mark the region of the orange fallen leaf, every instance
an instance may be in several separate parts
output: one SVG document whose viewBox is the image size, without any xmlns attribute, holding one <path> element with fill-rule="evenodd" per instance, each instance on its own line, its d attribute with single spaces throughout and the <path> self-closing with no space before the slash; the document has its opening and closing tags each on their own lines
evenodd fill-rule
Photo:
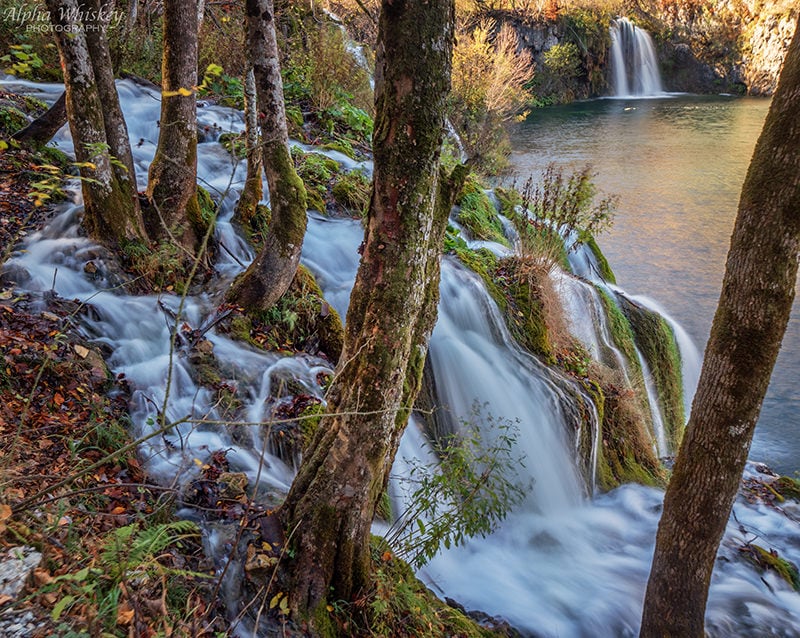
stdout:
<svg viewBox="0 0 800 638">
<path fill-rule="evenodd" d="M 54 403 L 58 406 L 61 406 L 64 402 L 64 398 L 60 393 L 56 392 L 53 398 Z"/>
<path fill-rule="evenodd" d="M 133 620 L 134 616 L 134 612 L 126 602 L 122 602 L 119 606 L 117 612 L 117 625 L 122 626 L 130 625 Z"/>
<path fill-rule="evenodd" d="M 8 519 L 12 514 L 12 510 L 10 506 L 6 504 L 0 503 L 0 521 L 4 521 Z"/>
</svg>

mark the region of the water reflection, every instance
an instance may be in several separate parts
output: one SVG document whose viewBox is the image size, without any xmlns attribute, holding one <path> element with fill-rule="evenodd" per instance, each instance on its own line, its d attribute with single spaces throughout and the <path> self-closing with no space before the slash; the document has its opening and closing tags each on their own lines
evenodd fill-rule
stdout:
<svg viewBox="0 0 800 638">
<path fill-rule="evenodd" d="M 659 301 L 687 330 L 701 347 L 706 343 L 718 296 L 741 185 L 770 102 L 756 98 L 674 96 L 665 99 L 643 100 L 599 100 L 536 111 L 511 133 L 515 149 L 511 162 L 521 182 L 531 173 L 539 173 L 551 162 L 575 168 L 591 163 L 597 173 L 596 181 L 602 192 L 621 196 L 614 229 L 599 240 L 622 286 L 631 292 L 645 294 Z M 751 456 L 789 474 L 800 467 L 800 441 L 793 435 L 800 424 L 800 321 L 796 305 L 759 423 Z"/>
</svg>

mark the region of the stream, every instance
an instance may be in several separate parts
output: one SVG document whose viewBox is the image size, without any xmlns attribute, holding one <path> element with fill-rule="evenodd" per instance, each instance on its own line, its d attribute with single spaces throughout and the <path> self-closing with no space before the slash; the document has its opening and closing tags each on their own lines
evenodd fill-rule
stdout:
<svg viewBox="0 0 800 638">
<path fill-rule="evenodd" d="M 517 477 L 530 491 L 494 534 L 439 553 L 418 575 L 435 591 L 466 606 L 506 618 L 525 635 L 548 637 L 636 636 L 663 492 L 638 485 L 627 485 L 599 495 L 584 481 L 575 449 L 580 427 L 596 428 L 596 418 L 580 419 L 575 401 L 583 395 L 573 380 L 543 365 L 515 344 L 497 307 L 479 278 L 449 257 L 443 261 L 439 318 L 429 348 L 440 405 L 454 424 L 503 420 L 516 423 Z M 79 191 L 46 229 L 28 238 L 8 263 L 23 290 L 43 292 L 53 288 L 63 297 L 84 300 L 94 308 L 82 325 L 86 335 L 112 351 L 108 363 L 115 374 L 124 374 L 133 390 L 130 413 L 137 436 L 153 430 L 163 409 L 168 419 L 184 421 L 163 438 L 155 438 L 140 451 L 150 474 L 160 481 L 189 480 L 200 472 L 194 459 L 205 460 L 215 449 L 228 449 L 231 466 L 276 495 L 284 494 L 294 475 L 291 466 L 267 450 L 258 427 L 249 428 L 249 437 L 236 436 L 223 424 L 208 392 L 192 380 L 191 362 L 170 350 L 171 312 L 194 327 L 204 326 L 222 299 L 212 291 L 182 300 L 172 295 L 130 296 L 111 288 L 113 282 L 92 279 L 82 268 L 88 259 L 97 259 L 98 249 L 78 232 Z M 774 573 L 761 573 L 739 558 L 741 544 L 753 540 L 800 564 L 800 507 L 784 503 L 784 513 L 740 498 L 735 505 L 713 577 L 706 625 L 711 636 L 800 636 L 800 596 Z M 276 401 L 271 385 L 291 377 L 305 393 L 322 397 L 317 373 L 330 371 L 328 363 L 312 356 L 260 352 L 210 329 L 207 334 L 225 376 L 236 384 L 251 422 L 267 419 Z M 235 162 L 216 140 L 219 131 L 243 129 L 242 114 L 229 108 L 200 104 L 198 115 L 205 137 L 198 147 L 198 179 L 219 202 L 218 236 L 231 254 L 221 251 L 217 269 L 222 277 L 233 276 L 253 256 L 230 224 L 233 205 L 244 178 L 244 164 Z M 359 221 L 330 219 L 311 213 L 302 261 L 314 272 L 330 304 L 344 316 L 358 262 L 363 230 Z M 159 113 L 158 92 L 125 79 L 118 84 L 141 185 L 155 149 Z M 576 337 L 603 356 L 615 357 L 591 292 L 570 306 L 569 313 Z M 414 460 L 431 464 L 430 445 L 414 420 L 403 439 L 394 472 L 400 478 Z M 594 280 L 590 255 L 578 252 L 573 259 L 584 264 L 584 281 L 563 274 L 562 295 L 573 300 L 572 290 Z M 699 362 L 697 351 L 678 332 L 688 393 Z M 53 100 L 61 88 L 5 79 L 0 84 Z M 71 144 L 68 131 L 62 129 L 54 143 L 68 153 Z M 403 507 L 402 491 L 394 487 L 396 507 Z M 489 244 L 497 253 L 508 249 Z"/>
</svg>

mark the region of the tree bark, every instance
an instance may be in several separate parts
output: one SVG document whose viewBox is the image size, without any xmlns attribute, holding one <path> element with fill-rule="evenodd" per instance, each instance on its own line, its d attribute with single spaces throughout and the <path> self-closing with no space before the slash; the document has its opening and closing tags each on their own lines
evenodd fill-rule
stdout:
<svg viewBox="0 0 800 638">
<path fill-rule="evenodd" d="M 258 106 L 258 117 L 261 130 L 261 155 L 270 195 L 271 219 L 263 247 L 245 273 L 235 281 L 229 293 L 229 300 L 249 310 L 267 310 L 286 292 L 298 267 L 307 222 L 306 213 L 306 193 L 302 180 L 297 176 L 288 146 L 288 135 L 279 62 L 272 0 L 246 0 L 246 13 L 248 40 L 255 80 Z"/>
<path fill-rule="evenodd" d="M 94 71 L 98 92 L 103 108 L 103 118 L 108 149 L 113 159 L 112 168 L 125 198 L 130 198 L 136 210 L 136 216 L 141 215 L 139 204 L 136 176 L 127 128 L 120 104 L 116 87 L 108 40 L 106 35 L 109 22 L 101 22 L 99 18 L 86 27 L 86 40 Z M 114 7 L 114 0 L 79 0 L 78 5 L 85 15 L 106 16 L 109 21 Z"/>
<path fill-rule="evenodd" d="M 435 208 L 439 154 L 444 132 L 445 101 L 449 90 L 454 16 L 453 0 L 410 1 L 384 0 L 379 27 L 376 84 L 376 114 L 374 138 L 374 181 L 363 254 L 348 310 L 344 351 L 328 396 L 328 414 L 319 425 L 281 512 L 293 537 L 296 558 L 288 565 L 291 607 L 302 616 L 313 616 L 330 595 L 350 601 L 369 581 L 369 535 L 375 509 L 419 386 L 429 336 L 435 322 L 441 242 L 447 218 L 445 205 Z"/>
<path fill-rule="evenodd" d="M 195 0 L 164 0 L 163 21 L 162 95 L 159 138 L 154 159 L 150 166 L 147 193 L 151 210 L 145 214 L 148 230 L 152 238 L 173 237 L 192 253 L 205 231 L 197 199 L 197 134 L 196 97 L 198 50 L 197 4 Z"/>
<path fill-rule="evenodd" d="M 235 220 L 242 225 L 249 225 L 255 213 L 257 205 L 263 196 L 262 179 L 262 155 L 259 143 L 257 106 L 256 83 L 254 71 L 251 65 L 246 72 L 244 87 L 245 109 L 245 135 L 247 170 L 245 182 L 235 210 Z"/>
<path fill-rule="evenodd" d="M 704 636 L 704 614 L 714 560 L 740 481 L 759 413 L 789 317 L 796 284 L 800 243 L 800 30 L 791 43 L 777 89 L 742 190 L 720 297 L 689 422 L 666 494 L 646 596 L 640 636 L 648 638 L 698 638 Z"/>
<path fill-rule="evenodd" d="M 144 231 L 134 191 L 131 195 L 130 184 L 121 182 L 111 160 L 109 140 L 106 133 L 104 96 L 109 101 L 119 101 L 115 90 L 101 93 L 95 74 L 95 67 L 85 33 L 102 26 L 95 24 L 83 24 L 80 20 L 80 7 L 76 0 L 47 0 L 47 6 L 56 29 L 56 38 L 65 78 L 65 100 L 76 158 L 81 173 L 84 202 L 84 223 L 92 237 L 118 243 L 143 237 Z"/>
<path fill-rule="evenodd" d="M 46 112 L 33 121 L 24 128 L 18 131 L 13 135 L 13 139 L 30 148 L 47 144 L 63 125 L 67 123 L 66 97 L 66 93 L 62 93 L 61 95 Z"/>
</svg>

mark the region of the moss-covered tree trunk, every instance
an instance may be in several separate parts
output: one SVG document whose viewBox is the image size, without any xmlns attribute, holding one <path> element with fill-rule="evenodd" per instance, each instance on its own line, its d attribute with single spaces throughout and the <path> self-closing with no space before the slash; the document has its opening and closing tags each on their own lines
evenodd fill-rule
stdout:
<svg viewBox="0 0 800 638">
<path fill-rule="evenodd" d="M 651 638 L 701 638 L 704 634 L 704 616 L 709 584 L 718 546 L 729 516 L 750 447 L 756 422 L 790 314 L 796 283 L 800 245 L 800 31 L 790 45 L 781 78 L 743 186 L 720 297 L 689 422 L 666 494 L 647 593 L 640 636 Z"/>
<path fill-rule="evenodd" d="M 246 0 L 246 13 L 248 45 L 255 78 L 259 123 L 261 130 L 261 153 L 270 196 L 271 219 L 263 247 L 243 276 L 237 279 L 228 295 L 230 300 L 250 310 L 264 310 L 270 307 L 280 298 L 290 285 L 298 266 L 306 227 L 306 190 L 295 170 L 289 151 L 287 126 L 279 62 L 272 0 Z"/>
<path fill-rule="evenodd" d="M 55 29 L 55 35 L 65 77 L 65 102 L 77 161 L 81 173 L 85 212 L 84 222 L 90 234 L 97 239 L 118 243 L 143 237 L 144 232 L 135 191 L 131 190 L 130 175 L 121 180 L 119 170 L 114 167 L 110 153 L 111 145 L 107 133 L 105 114 L 119 100 L 111 78 L 111 85 L 100 89 L 95 69 L 103 61 L 93 59 L 85 33 L 104 26 L 94 23 L 82 24 L 80 6 L 76 0 L 46 0 Z"/>
<path fill-rule="evenodd" d="M 245 76 L 244 90 L 245 136 L 247 169 L 245 182 L 235 210 L 235 219 L 242 225 L 249 225 L 256 212 L 256 208 L 263 195 L 261 149 L 259 144 L 256 84 L 254 69 L 250 65 Z"/>
<path fill-rule="evenodd" d="M 198 41 L 197 0 L 164 0 L 163 23 L 162 94 L 159 137 L 155 156 L 150 166 L 147 192 L 149 208 L 145 215 L 148 231 L 153 239 L 173 238 L 190 251 L 194 251 L 207 226 L 202 219 L 197 197 L 197 133 L 196 100 Z"/>
<path fill-rule="evenodd" d="M 376 76 L 375 165 L 373 189 L 362 259 L 351 298 L 347 321 L 344 351 L 327 399 L 329 415 L 322 420 L 282 509 L 288 529 L 293 531 L 294 558 L 287 566 L 292 607 L 302 615 L 315 615 L 329 597 L 351 600 L 368 583 L 370 525 L 420 381 L 429 336 L 435 322 L 441 240 L 447 218 L 444 205 L 436 209 L 438 163 L 444 125 L 445 101 L 449 90 L 454 14 L 453 0 L 408 1 L 384 0 L 380 19 Z"/>
<path fill-rule="evenodd" d="M 43 145 L 47 143 L 68 120 L 66 106 L 66 94 L 62 93 L 59 97 L 48 110 L 25 127 L 16 132 L 12 137 L 21 144 L 29 148 Z"/>
<path fill-rule="evenodd" d="M 113 159 L 112 168 L 123 192 L 123 196 L 131 200 L 136 209 L 136 214 L 140 216 L 136 177 L 131 148 L 126 124 L 121 108 L 115 83 L 114 73 L 107 36 L 107 30 L 114 7 L 114 0 L 79 0 L 79 6 L 86 16 L 98 16 L 86 31 L 86 40 L 95 73 L 99 96 L 103 106 L 103 117 L 108 150 Z"/>
</svg>

